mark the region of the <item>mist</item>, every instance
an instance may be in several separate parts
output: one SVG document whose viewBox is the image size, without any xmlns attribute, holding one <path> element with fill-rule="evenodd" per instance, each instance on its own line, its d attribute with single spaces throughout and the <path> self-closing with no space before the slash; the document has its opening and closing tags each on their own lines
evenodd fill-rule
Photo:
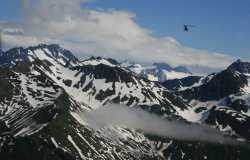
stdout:
<svg viewBox="0 0 250 160">
<path fill-rule="evenodd" d="M 142 131 L 144 133 L 157 136 L 182 140 L 197 141 L 202 141 L 214 143 L 225 144 L 237 144 L 236 140 L 229 138 L 225 137 L 218 131 L 212 128 L 207 125 L 201 124 L 203 125 L 197 124 L 187 124 L 183 122 L 175 120 L 170 121 L 162 118 L 154 114 L 152 114 L 141 109 L 135 108 L 131 108 L 126 106 L 111 104 L 110 105 L 101 107 L 95 110 L 82 114 L 81 116 L 85 122 L 87 122 L 89 126 L 93 128 L 102 126 L 107 127 L 123 127 L 132 128 L 136 130 Z"/>
</svg>

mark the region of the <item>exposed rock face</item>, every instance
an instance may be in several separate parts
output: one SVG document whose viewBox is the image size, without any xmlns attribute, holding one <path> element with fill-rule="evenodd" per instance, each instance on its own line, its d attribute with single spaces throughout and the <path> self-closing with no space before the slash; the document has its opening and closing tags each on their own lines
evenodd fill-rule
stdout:
<svg viewBox="0 0 250 160">
<path fill-rule="evenodd" d="M 104 126 L 91 128 L 85 120 L 79 117 L 81 114 L 112 103 L 121 104 L 131 107 L 138 107 L 167 119 L 178 119 L 186 123 L 199 123 L 203 122 L 217 127 L 222 133 L 243 139 L 245 142 L 249 141 L 249 103 L 247 99 L 248 95 L 246 91 L 248 84 L 248 76 L 231 70 L 227 70 L 202 81 L 199 86 L 177 92 L 191 104 L 187 104 L 183 99 L 164 87 L 158 82 L 154 82 L 142 77 L 128 69 L 119 65 L 115 60 L 98 57 L 92 57 L 81 62 L 68 51 L 57 45 L 40 45 L 35 47 L 24 48 L 16 48 L 0 54 L 0 107 L 0 158 L 5 159 L 205 159 L 215 159 L 219 157 L 230 159 L 245 159 L 249 157 L 249 149 L 245 147 L 213 144 L 202 142 L 182 141 L 174 139 L 168 139 L 153 135 L 149 135 L 133 129 L 122 127 L 114 127 L 108 128 Z M 182 86 L 190 86 L 201 81 L 197 76 L 178 81 Z M 215 106 L 192 104 L 192 100 L 200 101 L 204 105 L 210 101 L 216 101 Z M 168 65 L 156 64 L 156 66 L 167 69 Z M 201 115 L 202 120 L 196 120 L 190 118 Z M 178 71 L 186 71 L 181 66 Z M 219 105 L 225 102 L 224 108 Z M 203 91 L 209 93 L 201 93 Z"/>
</svg>

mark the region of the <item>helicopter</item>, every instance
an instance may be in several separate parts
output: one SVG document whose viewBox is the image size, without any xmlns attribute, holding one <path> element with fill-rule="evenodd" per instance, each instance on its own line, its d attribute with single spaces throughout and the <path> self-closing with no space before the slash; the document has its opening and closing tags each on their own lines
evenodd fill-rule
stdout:
<svg viewBox="0 0 250 160">
<path fill-rule="evenodd" d="M 193 25 L 183 24 L 183 28 L 185 29 L 182 29 L 186 32 L 190 31 L 189 30 L 189 27 L 196 27 Z"/>
</svg>

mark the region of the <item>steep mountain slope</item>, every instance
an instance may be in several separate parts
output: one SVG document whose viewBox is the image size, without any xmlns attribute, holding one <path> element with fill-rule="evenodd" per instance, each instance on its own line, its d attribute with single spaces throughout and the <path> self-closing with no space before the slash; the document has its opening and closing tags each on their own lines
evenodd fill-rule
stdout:
<svg viewBox="0 0 250 160">
<path fill-rule="evenodd" d="M 212 160 L 216 147 L 219 152 L 216 156 L 223 156 L 229 159 L 239 158 L 243 159 L 249 156 L 249 149 L 244 147 L 238 146 L 219 145 L 196 142 L 180 141 L 144 134 L 129 128 L 119 127 L 110 127 L 112 128 L 101 127 L 95 128 L 89 127 L 88 123 L 81 118 L 78 113 L 84 113 L 97 108 L 107 105 L 111 102 L 115 103 L 124 104 L 131 107 L 139 107 L 150 112 L 160 115 L 166 118 L 176 118 L 186 121 L 192 116 L 196 114 L 193 109 L 184 102 L 177 96 L 158 84 L 141 77 L 126 68 L 120 66 L 115 60 L 96 57 L 92 57 L 84 61 L 80 61 L 66 50 L 61 48 L 57 45 L 41 45 L 34 47 L 30 47 L 26 49 L 17 49 L 10 54 L 10 50 L 0 55 L 6 58 L 1 64 L 6 67 L 0 69 L 0 89 L 6 92 L 0 92 L 0 157 L 4 159 L 167 159 L 179 159 L 183 158 L 188 159 L 205 159 L 205 157 Z M 230 149 L 230 153 L 226 152 Z"/>
<path fill-rule="evenodd" d="M 179 91 L 179 93 L 182 97 L 188 101 L 191 106 L 193 106 L 199 118 L 199 120 L 215 126 L 217 128 L 224 132 L 228 132 L 235 136 L 237 136 L 249 141 L 250 139 L 249 135 L 250 131 L 250 112 L 249 107 L 250 103 L 249 99 L 250 95 L 249 85 L 249 63 L 238 60 L 231 65 L 225 70 L 215 75 L 207 82 L 196 87 L 192 87 L 184 90 Z"/>
<path fill-rule="evenodd" d="M 37 154 L 43 157 L 51 158 L 56 157 L 64 159 L 65 157 L 75 159 L 87 158 L 112 159 L 128 159 L 128 157 L 140 159 L 150 159 L 153 157 L 163 158 L 143 134 L 124 128 L 107 129 L 103 128 L 96 130 L 90 128 L 78 117 L 77 112 L 96 108 L 110 101 L 122 103 L 132 106 L 139 105 L 162 115 L 172 113 L 177 113 L 173 104 L 178 104 L 182 111 L 188 107 L 176 97 L 163 88 L 145 79 L 143 79 L 126 69 L 119 66 L 115 61 L 110 59 L 94 58 L 81 62 L 74 58 L 64 60 L 59 57 L 67 57 L 63 52 L 53 54 L 53 47 L 43 45 L 41 46 L 28 48 L 19 53 L 20 57 L 24 57 L 28 54 L 27 61 L 19 61 L 11 68 L 1 68 L 1 88 L 7 91 L 1 94 L 1 100 L 1 136 L 1 155 L 7 159 L 11 158 L 15 159 L 14 155 L 30 159 Z M 26 149 L 32 148 L 32 154 L 29 154 L 22 148 L 27 145 Z M 10 63 L 4 62 L 5 66 L 11 66 L 13 59 Z M 41 148 L 35 151 L 34 148 Z"/>
<path fill-rule="evenodd" d="M 197 87 L 209 82 L 217 73 L 212 73 L 205 77 L 199 76 L 189 76 L 182 78 L 178 78 L 167 80 L 161 83 L 162 85 L 171 91 L 179 91 L 186 90 L 192 88 Z"/>
<path fill-rule="evenodd" d="M 176 91 L 185 89 L 189 87 L 189 88 L 200 85 L 203 83 L 203 78 L 198 76 L 190 76 L 183 78 L 179 79 L 175 78 L 177 79 L 167 80 L 162 83 L 163 86 L 172 91 Z"/>
<path fill-rule="evenodd" d="M 135 64 L 127 62 L 123 62 L 121 65 L 126 67 L 138 74 L 142 77 L 146 78 L 152 81 L 156 81 L 163 82 L 167 80 L 169 80 L 177 78 L 183 78 L 192 75 L 192 74 L 186 67 L 182 66 L 172 67 L 169 65 L 165 63 L 155 63 L 152 65 L 147 65 L 143 66 L 139 64 Z"/>
</svg>

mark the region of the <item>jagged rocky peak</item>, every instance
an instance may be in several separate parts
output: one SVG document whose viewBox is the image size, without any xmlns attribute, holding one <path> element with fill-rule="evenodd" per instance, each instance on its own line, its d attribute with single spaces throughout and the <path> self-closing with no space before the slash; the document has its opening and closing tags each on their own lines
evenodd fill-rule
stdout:
<svg viewBox="0 0 250 160">
<path fill-rule="evenodd" d="M 234 72 L 236 71 L 242 73 L 250 73 L 250 63 L 248 62 L 244 62 L 239 59 L 238 60 L 230 65 L 227 69 L 228 70 Z"/>
<path fill-rule="evenodd" d="M 78 57 L 77 59 L 70 51 L 65 49 L 61 47 L 57 44 L 49 44 L 51 45 L 44 44 L 40 44 L 40 45 L 32 47 L 27 48 L 27 49 L 32 51 L 41 49 L 42 50 L 44 51 L 51 56 L 53 56 L 55 58 L 62 58 L 62 57 L 68 60 L 74 61 L 78 61 Z M 50 53 L 46 52 L 45 48 L 46 50 L 47 48 Z"/>
<path fill-rule="evenodd" d="M 138 64 L 132 64 L 127 67 L 129 68 L 142 68 L 142 65 Z"/>
<path fill-rule="evenodd" d="M 188 99 L 187 97 L 189 97 L 189 99 L 199 99 L 199 101 L 203 101 L 215 100 L 217 101 L 226 97 L 232 94 L 236 94 L 241 92 L 242 88 L 244 88 L 248 83 L 247 76 L 246 76 L 242 74 L 238 74 L 237 76 L 232 72 L 228 70 L 224 70 L 212 77 L 210 81 L 201 85 L 202 86 L 192 88 L 187 90 L 183 92 L 183 98 Z"/>
<path fill-rule="evenodd" d="M 191 75 L 192 73 L 185 67 L 184 66 L 172 67 L 168 64 L 164 63 L 153 63 L 153 65 L 145 66 L 138 65 L 134 65 L 129 67 L 130 69 L 138 74 L 143 77 L 148 79 L 152 81 L 156 81 L 163 82 L 166 80 L 179 78 L 183 78 Z"/>
<path fill-rule="evenodd" d="M 78 61 L 78 57 L 77 59 L 70 51 L 63 48 L 56 44 L 47 45 L 45 44 L 39 44 L 41 45 L 25 48 L 21 47 L 15 48 L 13 48 L 5 52 L 2 52 L 0 55 L 0 66 L 5 67 L 12 67 L 16 65 L 18 61 L 34 61 L 35 59 L 39 59 L 41 60 L 51 58 L 57 61 L 63 65 L 67 64 L 68 61 L 72 61 L 74 62 Z"/>
<path fill-rule="evenodd" d="M 100 56 L 96 57 L 92 56 L 90 58 L 83 61 L 81 63 L 85 65 L 94 65 L 103 64 L 111 66 L 118 65 L 120 64 L 115 60 L 111 58 L 107 58 L 99 57 Z"/>
<path fill-rule="evenodd" d="M 111 102 L 132 107 L 137 106 L 145 110 L 168 119 L 176 118 L 185 121 L 197 123 L 207 123 L 219 128 L 223 132 L 228 132 L 250 141 L 249 132 L 249 102 L 244 100 L 248 95 L 243 95 L 241 100 L 238 95 L 232 98 L 233 91 L 229 93 L 230 98 L 226 102 L 214 104 L 216 99 L 208 99 L 208 105 L 204 105 L 206 101 L 198 104 L 200 96 L 208 97 L 217 92 L 238 84 L 240 76 L 233 76 L 232 72 L 228 71 L 208 77 L 207 87 L 190 90 L 188 97 L 198 95 L 198 99 L 194 99 L 198 106 L 189 106 L 180 98 L 157 83 L 152 82 L 119 65 L 115 60 L 98 57 L 92 57 L 85 61 L 79 62 L 74 66 L 67 67 L 60 64 L 63 59 L 54 57 L 61 56 L 65 50 L 57 45 L 41 45 L 24 50 L 31 56 L 38 57 L 29 61 L 20 61 L 12 68 L 0 68 L 0 91 L 4 90 L 0 94 L 0 155 L 1 159 L 41 159 L 163 159 L 224 159 L 247 159 L 249 155 L 249 149 L 243 149 L 238 147 L 180 140 L 169 138 L 159 137 L 153 134 L 144 134 L 133 129 L 120 127 L 113 127 L 107 128 L 100 123 L 100 127 L 92 128 L 88 124 L 92 119 L 87 120 L 88 116 L 80 119 L 79 111 L 85 112 L 96 109 Z M 189 77 L 181 81 L 182 86 L 190 86 L 189 81 L 202 82 L 198 77 Z M 153 65 L 146 67 L 142 65 L 142 69 L 150 69 L 158 73 L 177 73 L 171 71 L 161 70 Z M 8 56 L 12 62 L 15 58 Z M 247 75 L 238 74 L 243 76 L 243 81 Z M 235 157 L 231 155 L 238 155 L 242 158 Z M 155 76 L 148 71 L 149 76 Z M 194 154 L 194 150 L 199 154 Z M 211 104 L 217 107 L 209 106 Z"/>
<path fill-rule="evenodd" d="M 169 71 L 173 70 L 171 69 L 173 68 L 169 65 L 165 63 L 154 63 L 153 65 L 157 67 L 158 68 L 163 69 Z"/>
<path fill-rule="evenodd" d="M 152 65 L 160 69 L 162 69 L 168 71 L 172 71 L 181 72 L 185 73 L 192 74 L 185 66 L 181 65 L 176 67 L 172 67 L 168 64 L 164 63 L 155 63 Z"/>
<path fill-rule="evenodd" d="M 17 48 L 13 48 L 5 52 L 2 52 L 0 55 L 0 66 L 3 67 L 13 67 L 17 62 L 22 61 L 29 61 L 28 56 L 28 50 L 27 50 L 22 47 L 15 47 Z"/>
<path fill-rule="evenodd" d="M 5 52 L 2 52 L 10 55 L 18 54 L 22 54 L 26 53 L 26 49 L 25 49 L 22 47 L 17 47 L 13 48 Z"/>
<path fill-rule="evenodd" d="M 185 66 L 181 65 L 174 68 L 174 70 L 178 72 L 189 73 L 187 74 L 191 74 L 193 73 L 189 71 Z"/>
</svg>

